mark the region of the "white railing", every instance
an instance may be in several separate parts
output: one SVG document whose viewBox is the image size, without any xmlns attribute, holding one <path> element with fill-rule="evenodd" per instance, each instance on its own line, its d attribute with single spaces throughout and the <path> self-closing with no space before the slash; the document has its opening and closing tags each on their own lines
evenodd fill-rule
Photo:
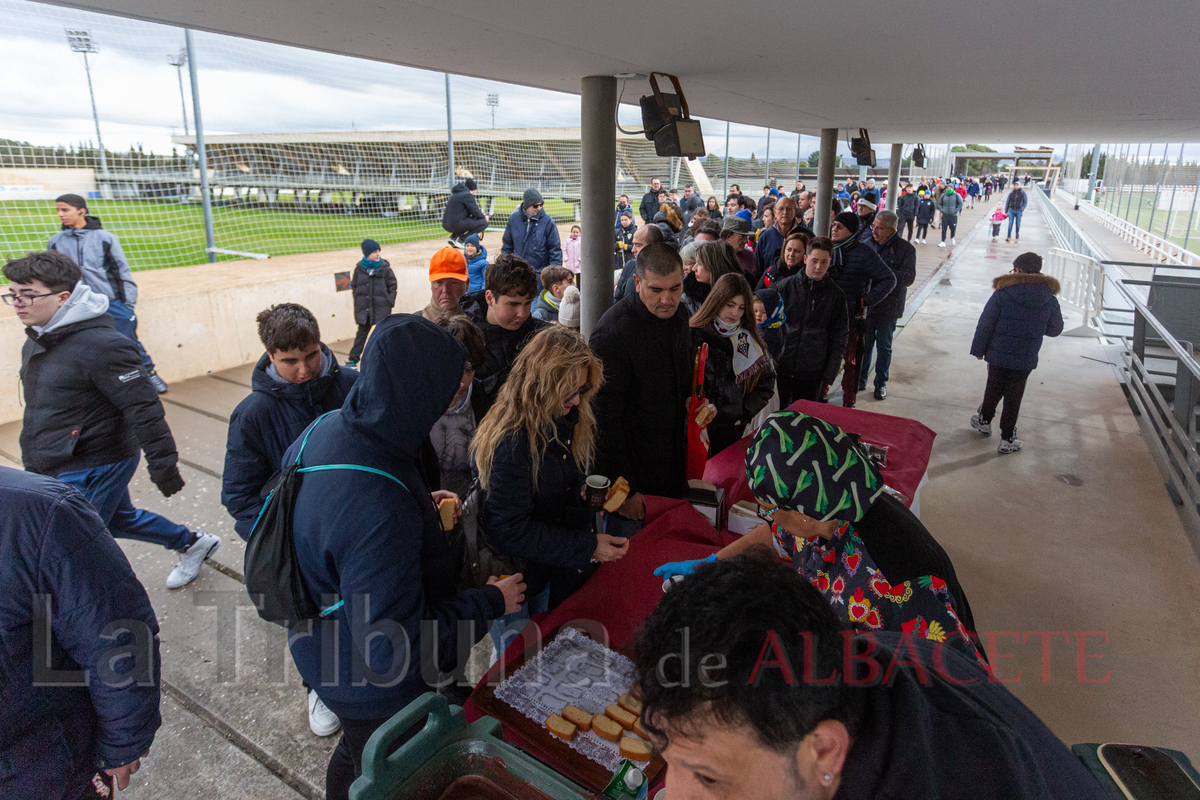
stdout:
<svg viewBox="0 0 1200 800">
<path fill-rule="evenodd" d="M 1118 236 L 1149 256 L 1152 260 L 1165 265 L 1200 266 L 1200 257 L 1176 243 L 1150 232 L 1085 201 L 1078 201 L 1079 208 Z M 1069 202 L 1075 202 L 1074 196 L 1061 192 L 1062 197 Z"/>
<path fill-rule="evenodd" d="M 1103 335 L 1098 323 L 1103 307 L 1105 275 L 1105 266 L 1092 257 L 1059 248 L 1051 248 L 1045 254 L 1042 273 L 1052 277 L 1060 282 L 1060 299 L 1083 313 L 1083 325 L 1067 331 L 1063 335 L 1093 337 Z"/>
</svg>

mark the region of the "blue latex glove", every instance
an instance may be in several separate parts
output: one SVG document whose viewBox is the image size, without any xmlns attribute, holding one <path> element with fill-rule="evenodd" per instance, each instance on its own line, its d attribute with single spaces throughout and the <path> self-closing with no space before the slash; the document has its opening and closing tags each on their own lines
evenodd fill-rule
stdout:
<svg viewBox="0 0 1200 800">
<path fill-rule="evenodd" d="M 717 560 L 716 555 L 712 554 L 706 558 L 688 561 L 670 562 L 659 567 L 654 571 L 654 575 L 661 577 L 665 579 L 676 576 L 685 576 L 691 574 L 696 566 L 703 563 Z"/>
</svg>

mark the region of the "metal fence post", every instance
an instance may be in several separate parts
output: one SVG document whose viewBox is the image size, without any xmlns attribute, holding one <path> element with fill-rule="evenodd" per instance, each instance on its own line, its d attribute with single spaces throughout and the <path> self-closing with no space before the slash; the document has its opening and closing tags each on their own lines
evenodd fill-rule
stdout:
<svg viewBox="0 0 1200 800">
<path fill-rule="evenodd" d="M 1146 230 L 1153 234 L 1153 224 L 1159 201 L 1161 194 L 1161 188 L 1163 184 L 1167 159 L 1168 144 L 1164 143 L 1164 147 L 1163 156 L 1159 166 L 1154 199 L 1151 208 L 1151 216 Z"/>
<path fill-rule="evenodd" d="M 200 188 L 206 239 L 206 253 L 208 262 L 213 264 L 216 260 L 214 224 L 209 187 L 207 157 L 204 139 L 198 83 L 197 64 L 191 29 L 184 29 L 185 43 L 193 102 L 193 116 L 196 132 L 196 144 L 200 177 Z"/>
<path fill-rule="evenodd" d="M 1197 183 L 1193 193 L 1193 199 L 1187 227 L 1184 240 L 1183 247 L 1186 251 L 1188 243 L 1190 236 L 1190 231 L 1193 225 L 1196 206 L 1197 195 L 1200 195 L 1200 170 L 1198 170 L 1197 179 Z"/>
<path fill-rule="evenodd" d="M 729 193 L 729 163 L 730 157 L 729 153 L 730 133 L 730 122 L 727 121 L 725 144 L 724 184 L 723 193 L 727 197 Z"/>
</svg>

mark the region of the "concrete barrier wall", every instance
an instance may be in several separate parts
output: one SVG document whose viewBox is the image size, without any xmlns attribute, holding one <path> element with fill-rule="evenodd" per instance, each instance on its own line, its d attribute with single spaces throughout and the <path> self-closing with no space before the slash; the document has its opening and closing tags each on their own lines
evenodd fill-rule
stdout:
<svg viewBox="0 0 1200 800">
<path fill-rule="evenodd" d="M 266 262 L 240 261 L 135 273 L 141 291 L 138 306 L 139 337 L 155 361 L 158 373 L 169 383 L 254 362 L 263 354 L 256 327 L 256 314 L 275 303 L 296 302 L 310 309 L 318 319 L 325 342 L 351 338 L 356 334 L 351 291 L 336 292 L 334 272 L 345 271 L 362 253 L 350 251 L 272 259 Z M 0 324 L 0 423 L 22 419 L 23 403 L 19 383 L 20 351 L 27 334 L 9 307 L 4 307 Z M 429 303 L 428 263 L 404 265 L 392 261 L 398 282 L 397 312 L 415 312 Z"/>
</svg>

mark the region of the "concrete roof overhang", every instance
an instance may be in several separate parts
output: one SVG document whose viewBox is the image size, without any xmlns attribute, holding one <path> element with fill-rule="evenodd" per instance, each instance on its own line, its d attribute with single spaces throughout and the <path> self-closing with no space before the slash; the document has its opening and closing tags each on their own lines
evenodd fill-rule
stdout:
<svg viewBox="0 0 1200 800">
<path fill-rule="evenodd" d="M 693 114 L 809 134 L 824 128 L 868 128 L 874 141 L 1000 142 L 1193 141 L 1200 139 L 1200 87 L 1188 58 L 1200 33 L 1200 18 L 1194 0 L 1090 0 L 1086 2 L 1015 0 L 965 4 L 956 0 L 894 0 L 888 3 L 804 3 L 704 0 L 682 5 L 613 6 L 591 0 L 508 0 L 500 4 L 471 0 L 159 0 L 73 0 L 60 5 L 440 71 L 578 94 L 582 76 L 663 71 L 679 75 Z M 650 91 L 644 80 L 629 81 L 626 102 Z"/>
</svg>

